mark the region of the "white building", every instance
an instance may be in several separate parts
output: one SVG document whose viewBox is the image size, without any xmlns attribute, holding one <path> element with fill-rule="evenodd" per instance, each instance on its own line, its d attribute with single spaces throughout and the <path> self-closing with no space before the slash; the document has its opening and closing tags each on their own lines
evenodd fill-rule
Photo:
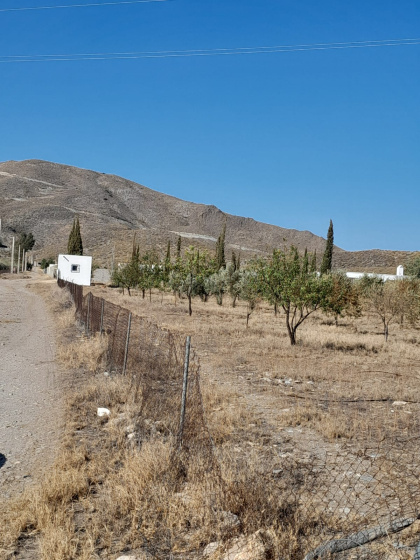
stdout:
<svg viewBox="0 0 420 560">
<path fill-rule="evenodd" d="M 58 269 L 57 274 L 60 279 L 80 285 L 86 286 L 90 286 L 91 282 L 92 256 L 68 255 L 60 254 L 58 257 Z"/>
<path fill-rule="evenodd" d="M 379 278 L 384 281 L 391 280 L 396 280 L 404 277 L 404 269 L 402 265 L 397 267 L 396 275 L 384 274 L 367 273 L 357 272 L 346 272 L 346 276 L 352 279 L 360 279 L 367 274 L 368 277 Z"/>
</svg>

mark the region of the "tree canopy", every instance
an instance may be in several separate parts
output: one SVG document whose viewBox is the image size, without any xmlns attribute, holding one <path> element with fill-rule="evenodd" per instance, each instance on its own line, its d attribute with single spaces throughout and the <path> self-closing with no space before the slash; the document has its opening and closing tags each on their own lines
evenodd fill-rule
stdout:
<svg viewBox="0 0 420 560">
<path fill-rule="evenodd" d="M 69 236 L 67 248 L 67 253 L 71 255 L 83 255 L 83 246 L 80 228 L 79 218 L 77 216 L 73 221 L 72 229 Z"/>
</svg>

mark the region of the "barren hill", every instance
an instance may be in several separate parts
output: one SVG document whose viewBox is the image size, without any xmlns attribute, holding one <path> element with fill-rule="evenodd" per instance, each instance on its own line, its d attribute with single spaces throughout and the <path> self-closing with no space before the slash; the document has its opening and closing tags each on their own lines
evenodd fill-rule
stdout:
<svg viewBox="0 0 420 560">
<path fill-rule="evenodd" d="M 185 240 L 184 244 L 200 244 L 212 249 L 225 221 L 227 225 L 226 239 L 228 252 L 232 250 L 240 251 L 245 257 L 293 244 L 303 251 L 306 246 L 310 252 L 316 250 L 319 255 L 323 253 L 325 245 L 324 239 L 309 232 L 283 228 L 259 222 L 252 219 L 226 214 L 216 207 L 184 201 L 114 175 L 109 175 L 60 164 L 37 160 L 0 162 L 0 216 L 3 226 L 2 237 L 7 243 L 13 233 L 22 231 L 33 232 L 36 239 L 34 250 L 38 256 L 49 256 L 66 250 L 67 241 L 74 216 L 79 216 L 86 253 L 92 254 L 100 264 L 110 264 L 111 258 L 124 261 L 129 255 L 134 232 L 142 247 L 159 246 L 163 249 L 169 239 L 174 243 L 180 234 Z M 353 255 L 335 247 L 335 265 L 350 267 L 366 261 L 368 266 L 393 267 L 396 256 L 371 254 L 366 260 L 362 255 Z"/>
</svg>

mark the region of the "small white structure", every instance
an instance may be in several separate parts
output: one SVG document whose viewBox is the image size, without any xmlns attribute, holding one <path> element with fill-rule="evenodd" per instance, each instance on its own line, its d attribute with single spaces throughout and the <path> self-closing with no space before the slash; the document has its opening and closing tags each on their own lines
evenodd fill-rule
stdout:
<svg viewBox="0 0 420 560">
<path fill-rule="evenodd" d="M 68 255 L 60 254 L 58 257 L 58 269 L 57 274 L 60 279 L 80 285 L 86 286 L 90 286 L 91 282 L 92 256 Z"/>
<path fill-rule="evenodd" d="M 346 277 L 353 279 L 360 279 L 365 275 L 369 277 L 381 279 L 384 281 L 391 280 L 396 280 L 404 277 L 404 269 L 402 265 L 399 265 L 397 268 L 396 275 L 384 274 L 369 273 L 355 272 L 346 272 Z"/>
<path fill-rule="evenodd" d="M 55 278 L 57 275 L 57 266 L 59 265 L 53 264 L 52 264 L 48 266 L 46 270 L 46 274 L 50 276 L 51 278 Z"/>
</svg>

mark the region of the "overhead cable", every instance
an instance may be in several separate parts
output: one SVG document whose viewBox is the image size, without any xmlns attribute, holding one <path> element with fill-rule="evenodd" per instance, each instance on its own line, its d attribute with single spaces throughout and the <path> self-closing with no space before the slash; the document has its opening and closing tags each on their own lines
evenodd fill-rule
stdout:
<svg viewBox="0 0 420 560">
<path fill-rule="evenodd" d="M 42 6 L 25 7 L 5 8 L 1 8 L 0 12 L 17 12 L 26 11 L 47 10 L 90 7 L 111 6 L 133 4 L 164 2 L 173 1 L 171 0 L 117 0 L 119 1 L 105 2 L 101 2 L 81 4 L 56 5 Z"/>
<path fill-rule="evenodd" d="M 313 51 L 372 48 L 382 47 L 420 45 L 420 38 L 413 38 L 409 39 L 396 39 L 364 41 L 284 45 L 249 47 L 216 48 L 210 49 L 172 50 L 150 51 L 116 52 L 82 53 L 52 54 L 17 55 L 0 55 L 0 63 L 25 62 L 68 61 L 87 60 L 112 60 L 158 58 L 196 57 L 211 56 L 227 56 L 251 54 L 281 53 L 303 51 Z"/>
</svg>

